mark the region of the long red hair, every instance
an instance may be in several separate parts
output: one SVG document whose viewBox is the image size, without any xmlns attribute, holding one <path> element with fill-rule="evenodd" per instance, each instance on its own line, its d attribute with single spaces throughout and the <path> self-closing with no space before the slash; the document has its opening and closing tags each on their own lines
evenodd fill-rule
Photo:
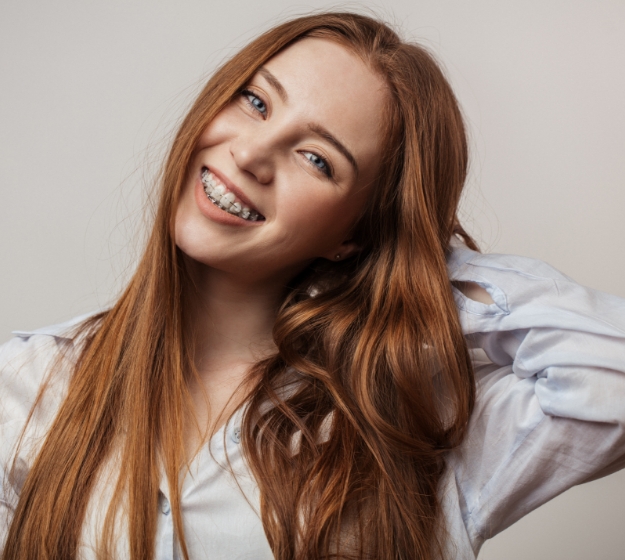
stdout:
<svg viewBox="0 0 625 560">
<path fill-rule="evenodd" d="M 455 216 L 467 169 L 467 146 L 462 118 L 454 95 L 435 61 L 422 47 L 401 41 L 394 31 L 379 21 L 352 13 L 326 13 L 299 18 L 273 28 L 249 44 L 215 73 L 195 102 L 178 131 L 163 170 L 160 200 L 146 250 L 130 283 L 114 307 L 81 326 L 86 335 L 73 369 L 66 397 L 24 483 L 5 546 L 3 559 L 75 559 L 88 503 L 103 466 L 112 456 L 118 478 L 101 534 L 101 556 L 109 557 L 118 513 L 124 505 L 131 559 L 154 557 L 160 463 L 169 481 L 172 513 L 183 556 L 188 559 L 181 515 L 179 475 L 186 462 L 183 434 L 190 398 L 187 388 L 193 371 L 181 300 L 191 281 L 172 235 L 176 205 L 197 139 L 215 116 L 243 88 L 264 62 L 305 35 L 336 40 L 355 52 L 386 81 L 389 93 L 382 167 L 366 211 L 353 230 L 362 250 L 357 256 L 339 263 L 317 261 L 293 279 L 274 325 L 277 354 L 255 365 L 250 375 L 256 385 L 248 399 L 242 431 L 244 453 L 260 489 L 262 522 L 277 560 L 334 558 L 431 559 L 440 554 L 444 523 L 436 490 L 445 466 L 445 453 L 461 441 L 475 400 L 472 369 L 447 276 L 445 258 L 450 236 L 460 230 Z M 293 391 L 281 391 L 284 382 L 295 382 Z"/>
</svg>

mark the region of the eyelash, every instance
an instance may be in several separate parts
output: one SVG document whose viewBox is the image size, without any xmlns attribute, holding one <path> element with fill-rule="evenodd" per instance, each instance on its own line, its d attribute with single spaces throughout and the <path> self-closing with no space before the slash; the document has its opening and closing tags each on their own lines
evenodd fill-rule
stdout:
<svg viewBox="0 0 625 560">
<path fill-rule="evenodd" d="M 266 114 L 267 106 L 263 99 L 255 93 L 247 89 L 243 89 L 240 94 L 247 106 L 252 110 L 259 113 L 264 118 L 266 118 Z M 333 175 L 332 168 L 327 160 L 315 152 L 305 151 L 304 153 L 311 154 L 325 165 L 325 168 L 323 169 L 314 164 L 311 160 L 305 157 L 305 158 L 309 165 L 313 167 L 316 171 L 320 172 L 328 178 L 332 179 Z M 257 106 L 250 101 L 250 97 L 253 97 L 259 100 L 263 105 L 265 109 L 265 113 L 261 112 Z"/>
<path fill-rule="evenodd" d="M 241 95 L 246 103 L 251 109 L 260 113 L 264 118 L 267 112 L 263 113 L 250 101 L 249 97 L 254 97 L 262 102 L 264 106 L 266 111 L 267 106 L 265 102 L 257 95 L 248 89 L 241 90 Z"/>
</svg>

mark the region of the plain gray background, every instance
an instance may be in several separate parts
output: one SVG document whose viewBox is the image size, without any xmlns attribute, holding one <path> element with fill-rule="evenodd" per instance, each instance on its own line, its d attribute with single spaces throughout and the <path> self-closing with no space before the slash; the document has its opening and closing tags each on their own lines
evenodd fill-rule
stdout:
<svg viewBox="0 0 625 560">
<path fill-rule="evenodd" d="M 12 329 L 35 328 L 109 305 L 128 277 L 141 245 L 143 216 L 154 192 L 151 178 L 166 149 L 172 131 L 206 77 L 219 62 L 276 21 L 317 8 L 338 6 L 317 0 L 302 4 L 276 0 L 227 2 L 191 0 L 113 1 L 108 2 L 1 0 L 0 15 L 0 341 L 8 338 Z M 486 251 L 522 254 L 544 259 L 584 284 L 625 297 L 624 212 L 625 140 L 625 2 L 621 0 L 425 1 L 396 0 L 342 5 L 361 9 L 365 5 L 438 54 L 464 109 L 471 136 L 472 168 L 463 205 L 465 224 Z M 480 559 L 616 560 L 625 558 L 625 475 L 621 473 L 567 492 L 483 546 Z"/>
</svg>

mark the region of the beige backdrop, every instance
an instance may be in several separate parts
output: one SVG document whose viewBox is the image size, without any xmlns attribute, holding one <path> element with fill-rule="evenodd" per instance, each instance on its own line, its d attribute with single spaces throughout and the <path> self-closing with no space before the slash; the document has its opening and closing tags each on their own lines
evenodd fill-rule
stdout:
<svg viewBox="0 0 625 560">
<path fill-rule="evenodd" d="M 108 305 L 135 263 L 144 203 L 152 197 L 151 173 L 162 154 L 169 135 L 203 80 L 219 61 L 278 19 L 332 4 L 314 0 L 299 4 L 280 0 L 241 0 L 234 2 L 187 0 L 109 0 L 105 2 L 1 0 L 0 13 L 0 341 L 9 337 L 10 330 L 38 327 Z M 472 170 L 463 209 L 466 224 L 486 250 L 540 257 L 585 284 L 625 297 L 624 212 L 625 140 L 625 2 L 621 0 L 520 0 L 516 2 L 498 0 L 394 0 L 350 5 L 371 7 L 439 54 L 466 113 L 472 141 Z M 625 477 L 622 473 L 566 493 L 485 545 L 481 560 L 615 560 L 625 558 Z"/>
</svg>

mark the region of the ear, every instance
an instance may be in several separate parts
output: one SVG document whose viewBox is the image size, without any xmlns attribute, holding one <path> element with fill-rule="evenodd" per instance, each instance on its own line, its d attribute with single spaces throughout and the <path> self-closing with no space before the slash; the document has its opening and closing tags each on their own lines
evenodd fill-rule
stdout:
<svg viewBox="0 0 625 560">
<path fill-rule="evenodd" d="M 335 262 L 342 261 L 356 254 L 361 251 L 361 246 L 350 239 L 343 242 L 339 245 L 335 247 L 332 251 L 329 251 L 325 254 L 321 255 L 321 257 Z"/>
</svg>

